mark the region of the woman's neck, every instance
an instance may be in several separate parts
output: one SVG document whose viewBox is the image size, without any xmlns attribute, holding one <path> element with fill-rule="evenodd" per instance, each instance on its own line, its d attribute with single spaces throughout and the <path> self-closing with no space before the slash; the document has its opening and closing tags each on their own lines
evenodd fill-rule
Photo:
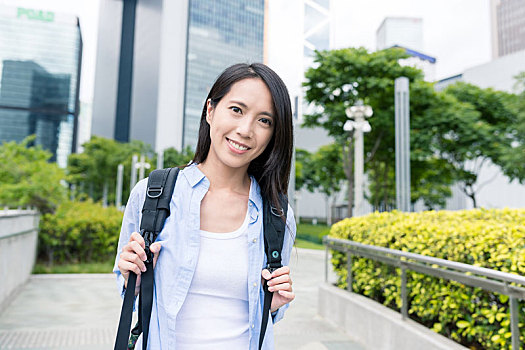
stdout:
<svg viewBox="0 0 525 350">
<path fill-rule="evenodd" d="M 202 164 L 198 164 L 199 169 L 203 172 L 210 182 L 210 191 L 224 190 L 244 194 L 248 194 L 251 181 L 246 168 L 230 168 L 223 165 L 213 164 L 214 162 L 207 158 Z"/>
</svg>

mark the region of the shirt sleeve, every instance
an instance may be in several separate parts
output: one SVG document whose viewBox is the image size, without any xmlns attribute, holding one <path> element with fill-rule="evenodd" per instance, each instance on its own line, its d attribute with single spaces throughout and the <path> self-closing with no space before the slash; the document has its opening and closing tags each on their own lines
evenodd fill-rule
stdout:
<svg viewBox="0 0 525 350">
<path fill-rule="evenodd" d="M 296 223 L 293 211 L 290 205 L 288 207 L 286 226 L 282 252 L 281 252 L 283 260 L 283 266 L 288 266 L 289 264 L 291 254 L 296 235 Z M 282 319 L 285 311 L 286 311 L 290 304 L 284 305 L 272 314 L 272 319 L 274 324 Z"/>
<path fill-rule="evenodd" d="M 139 181 L 131 192 L 124 212 L 115 261 L 113 271 L 116 275 L 117 289 L 122 298 L 124 298 L 125 292 L 124 283 L 125 281 L 118 267 L 118 262 L 123 248 L 129 241 L 130 237 L 133 232 L 140 232 L 140 213 L 139 211 L 141 207 L 140 203 L 141 199 L 141 192 L 144 192 L 146 179 Z M 135 302 L 134 304 L 134 312 L 135 310 Z"/>
</svg>

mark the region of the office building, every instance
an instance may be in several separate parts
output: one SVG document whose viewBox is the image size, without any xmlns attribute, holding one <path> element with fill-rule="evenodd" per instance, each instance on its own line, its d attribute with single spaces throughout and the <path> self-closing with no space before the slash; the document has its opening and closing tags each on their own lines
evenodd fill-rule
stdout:
<svg viewBox="0 0 525 350">
<path fill-rule="evenodd" d="M 156 150 L 163 150 L 169 147 L 181 148 L 187 146 L 195 147 L 203 102 L 217 75 L 227 67 L 238 62 L 263 62 L 264 56 L 265 0 L 226 0 L 222 1 L 204 0 L 148 0 L 128 1 L 102 0 L 100 5 L 99 32 L 93 108 L 92 134 L 116 139 L 120 141 L 139 140 L 151 145 Z M 126 64 L 130 69 L 130 93 L 128 97 L 122 92 L 126 87 L 119 86 L 120 76 Z M 121 58 L 121 43 L 127 40 L 133 44 L 132 63 Z M 122 105 L 129 107 L 127 113 L 122 113 Z"/>
<path fill-rule="evenodd" d="M 496 58 L 522 50 L 525 50 L 525 1 L 521 0 L 491 0 L 491 15 L 492 37 L 492 57 Z"/>
<path fill-rule="evenodd" d="M 403 49 L 410 57 L 400 61 L 400 64 L 417 68 L 423 71 L 425 80 L 430 81 L 435 81 L 435 70 L 436 58 L 430 56 L 423 53 L 423 30 L 422 19 L 418 18 L 394 17 L 386 17 L 376 31 L 376 44 L 377 50 L 387 49 L 393 47 L 398 47 Z"/>
<path fill-rule="evenodd" d="M 35 144 L 41 146 L 52 153 L 52 160 L 57 162 L 61 167 L 65 167 L 68 155 L 75 151 L 77 123 L 79 111 L 79 84 L 82 41 L 77 17 L 47 11 L 1 6 L 0 11 L 0 82 L 0 142 L 14 141 L 19 142 L 30 135 L 35 135 Z"/>
<path fill-rule="evenodd" d="M 399 17 L 386 17 L 376 31 L 376 49 L 381 50 L 395 46 L 399 46 L 419 52 L 424 51 L 423 42 L 423 22 L 421 18 Z"/>
</svg>

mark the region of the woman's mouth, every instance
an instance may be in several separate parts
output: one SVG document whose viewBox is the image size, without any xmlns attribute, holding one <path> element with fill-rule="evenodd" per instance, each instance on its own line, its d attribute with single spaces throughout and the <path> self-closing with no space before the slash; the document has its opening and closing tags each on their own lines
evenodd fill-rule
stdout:
<svg viewBox="0 0 525 350">
<path fill-rule="evenodd" d="M 226 138 L 230 146 L 236 150 L 239 151 L 243 152 L 248 150 L 251 148 L 245 145 L 232 140 L 228 138 Z"/>
</svg>

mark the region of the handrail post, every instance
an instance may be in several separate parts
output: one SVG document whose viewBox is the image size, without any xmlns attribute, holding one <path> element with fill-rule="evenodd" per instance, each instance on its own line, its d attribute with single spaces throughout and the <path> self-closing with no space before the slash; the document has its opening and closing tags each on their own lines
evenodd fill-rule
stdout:
<svg viewBox="0 0 525 350">
<path fill-rule="evenodd" d="M 351 292 L 353 291 L 352 287 L 353 279 L 352 272 L 353 256 L 350 252 L 349 250 L 347 253 L 347 289 L 350 293 Z"/>
<path fill-rule="evenodd" d="M 408 318 L 408 308 L 407 287 L 407 282 L 406 269 L 405 267 L 401 267 L 401 297 L 402 301 L 401 310 L 403 320 Z"/>
<path fill-rule="evenodd" d="M 328 281 L 328 258 L 329 254 L 328 249 L 328 245 L 326 245 L 325 254 L 325 283 L 329 282 Z"/>
<path fill-rule="evenodd" d="M 511 334 L 512 350 L 519 350 L 520 348 L 520 335 L 518 321 L 519 316 L 518 309 L 518 301 L 516 297 L 510 296 L 510 300 L 509 307 L 510 305 L 511 327 Z"/>
</svg>

